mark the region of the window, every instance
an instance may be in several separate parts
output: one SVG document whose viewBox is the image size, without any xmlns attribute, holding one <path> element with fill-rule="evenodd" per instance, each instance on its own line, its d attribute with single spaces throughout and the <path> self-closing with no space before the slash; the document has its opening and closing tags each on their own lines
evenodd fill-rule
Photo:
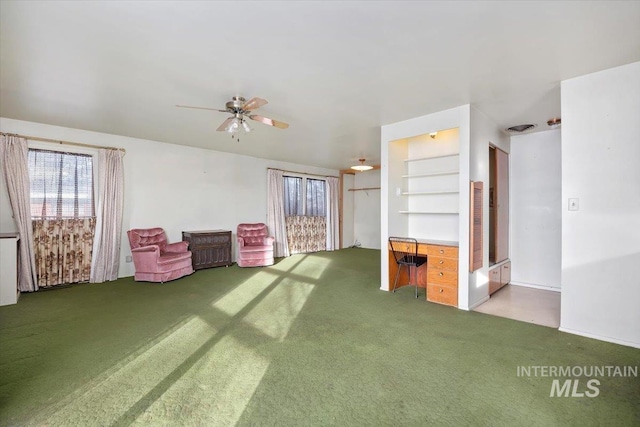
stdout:
<svg viewBox="0 0 640 427">
<path fill-rule="evenodd" d="M 285 216 L 326 216 L 326 184 L 325 180 L 300 177 L 284 176 L 284 208 Z"/>
<path fill-rule="evenodd" d="M 29 164 L 31 207 L 31 217 L 37 219 L 91 218 L 95 216 L 93 189 L 93 159 L 91 155 L 61 152 L 37 149 L 29 149 Z"/>
<path fill-rule="evenodd" d="M 284 176 L 284 210 L 285 216 L 298 216 L 303 215 L 302 182 L 303 178 L 292 177 Z"/>
<path fill-rule="evenodd" d="M 325 180 L 311 179 L 306 179 L 306 215 L 313 216 L 326 216 L 326 205 L 325 184 Z"/>
</svg>

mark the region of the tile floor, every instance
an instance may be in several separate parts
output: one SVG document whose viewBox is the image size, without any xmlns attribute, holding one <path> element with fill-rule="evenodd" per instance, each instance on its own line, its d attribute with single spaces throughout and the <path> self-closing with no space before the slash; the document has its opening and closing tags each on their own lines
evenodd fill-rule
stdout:
<svg viewBox="0 0 640 427">
<path fill-rule="evenodd" d="M 558 328 L 560 324 L 560 299 L 561 293 L 552 291 L 531 288 L 520 286 L 508 285 L 493 294 L 489 300 L 475 309 L 475 311 L 493 315 L 550 327 Z"/>
</svg>

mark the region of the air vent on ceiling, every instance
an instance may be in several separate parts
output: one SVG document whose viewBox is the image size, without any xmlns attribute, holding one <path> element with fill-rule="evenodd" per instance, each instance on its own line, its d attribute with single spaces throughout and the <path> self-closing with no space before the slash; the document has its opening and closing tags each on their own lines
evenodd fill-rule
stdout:
<svg viewBox="0 0 640 427">
<path fill-rule="evenodd" d="M 506 132 L 511 133 L 522 133 L 537 127 L 537 124 L 521 124 L 523 125 L 519 125 L 508 127 L 510 128 L 505 129 Z"/>
</svg>

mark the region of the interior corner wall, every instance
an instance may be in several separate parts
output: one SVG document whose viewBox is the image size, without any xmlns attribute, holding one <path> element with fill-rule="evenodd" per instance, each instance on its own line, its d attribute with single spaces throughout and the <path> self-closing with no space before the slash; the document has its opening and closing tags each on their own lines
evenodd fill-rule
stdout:
<svg viewBox="0 0 640 427">
<path fill-rule="evenodd" d="M 640 275 L 637 270 L 640 262 L 640 146 L 637 139 L 640 134 L 640 62 L 630 64 L 564 81 L 561 85 L 562 113 L 562 266 L 561 326 L 560 330 L 640 348 Z M 568 198 L 577 198 L 578 210 L 568 211 Z"/>
<path fill-rule="evenodd" d="M 557 129 L 528 134 L 512 136 L 509 160 L 510 178 L 509 183 L 510 217 L 510 241 L 511 279 L 512 283 L 538 286 L 558 291 L 561 286 L 562 226 L 562 211 L 561 130 Z"/>
<path fill-rule="evenodd" d="M 353 225 L 354 231 L 354 240 L 357 240 L 362 248 L 380 249 L 380 220 L 381 216 L 380 201 L 380 189 L 371 189 L 367 190 L 352 191 L 354 203 Z M 353 188 L 365 188 L 380 187 L 380 170 L 370 170 L 372 171 L 359 172 L 354 175 L 354 181 Z"/>
<path fill-rule="evenodd" d="M 472 107 L 470 111 L 470 124 L 469 172 L 466 187 L 469 188 L 469 181 L 478 181 L 483 182 L 483 267 L 469 274 L 469 298 L 468 308 L 472 309 L 488 299 L 489 295 L 488 283 L 489 273 L 489 178 L 490 171 L 489 162 L 489 148 L 490 144 L 499 148 L 508 153 L 510 149 L 510 141 L 497 124 L 477 108 Z"/>
<path fill-rule="evenodd" d="M 133 263 L 125 263 L 125 257 L 131 254 L 126 231 L 133 228 L 163 227 L 170 242 L 181 241 L 181 231 L 211 229 L 230 229 L 234 235 L 238 224 L 244 222 L 266 222 L 267 178 L 267 168 L 277 168 L 305 173 L 338 176 L 339 171 L 204 149 L 36 123 L 0 118 L 0 130 L 4 132 L 97 145 L 118 147 L 126 149 L 124 160 L 124 175 L 125 187 L 119 277 L 133 276 L 134 272 Z M 0 206 L 3 227 L 7 226 L 5 218 L 6 213 L 11 211 L 8 204 Z M 235 259 L 235 235 L 231 255 Z M 0 233 L 16 229 L 0 229 Z M 0 202 L 5 203 L 5 199 L 0 197 Z"/>
</svg>

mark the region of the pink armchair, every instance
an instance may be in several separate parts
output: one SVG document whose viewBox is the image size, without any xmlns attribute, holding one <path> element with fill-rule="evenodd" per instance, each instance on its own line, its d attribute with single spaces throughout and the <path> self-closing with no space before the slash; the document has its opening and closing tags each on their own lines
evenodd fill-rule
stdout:
<svg viewBox="0 0 640 427">
<path fill-rule="evenodd" d="M 238 267 L 270 266 L 274 264 L 273 246 L 274 238 L 268 235 L 268 231 L 267 226 L 263 223 L 244 223 L 238 225 L 237 230 L 238 254 L 237 261 Z"/>
<path fill-rule="evenodd" d="M 151 228 L 149 229 L 132 229 L 127 232 L 131 248 L 135 271 L 135 281 L 167 282 L 193 273 L 192 260 L 192 254 L 188 249 L 188 242 L 168 243 L 164 230 L 160 228 Z"/>
</svg>

